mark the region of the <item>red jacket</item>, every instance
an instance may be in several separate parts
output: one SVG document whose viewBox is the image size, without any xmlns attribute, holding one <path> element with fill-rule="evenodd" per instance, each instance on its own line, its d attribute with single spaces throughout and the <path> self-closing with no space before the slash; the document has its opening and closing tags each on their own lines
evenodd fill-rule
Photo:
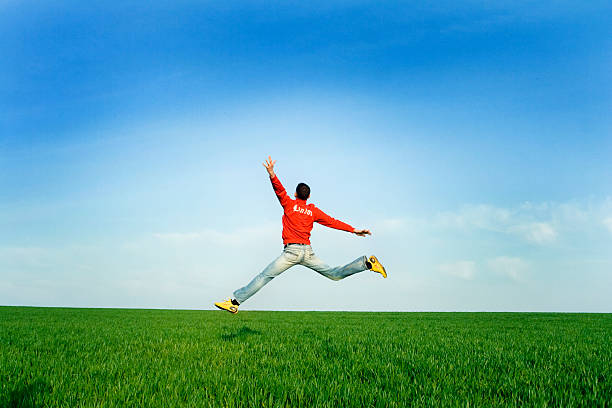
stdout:
<svg viewBox="0 0 612 408">
<path fill-rule="evenodd" d="M 314 221 L 325 226 L 341 230 L 352 232 L 355 228 L 345 223 L 335 219 L 326 214 L 311 203 L 307 204 L 305 200 L 297 199 L 291 199 L 286 192 L 278 177 L 275 176 L 271 181 L 275 192 L 284 210 L 284 214 L 282 218 L 283 229 L 282 234 L 283 244 L 295 243 L 304 244 L 311 244 L 309 239 Z"/>
</svg>

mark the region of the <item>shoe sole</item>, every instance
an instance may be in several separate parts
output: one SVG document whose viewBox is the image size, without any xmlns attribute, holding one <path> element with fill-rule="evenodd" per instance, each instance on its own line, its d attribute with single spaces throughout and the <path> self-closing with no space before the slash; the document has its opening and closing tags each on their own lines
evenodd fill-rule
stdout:
<svg viewBox="0 0 612 408">
<path fill-rule="evenodd" d="M 384 278 L 388 278 L 387 277 L 386 269 L 384 267 L 378 260 L 375 256 L 371 256 L 370 258 L 370 262 L 375 261 L 372 263 L 377 263 L 381 267 L 383 271 L 381 274 Z"/>
<path fill-rule="evenodd" d="M 238 309 L 234 306 L 230 307 L 230 309 L 227 309 L 218 305 L 215 302 L 215 305 L 218 309 L 230 312 L 230 313 L 234 314 L 238 313 Z M 231 309 L 233 308 L 234 310 Z"/>
</svg>

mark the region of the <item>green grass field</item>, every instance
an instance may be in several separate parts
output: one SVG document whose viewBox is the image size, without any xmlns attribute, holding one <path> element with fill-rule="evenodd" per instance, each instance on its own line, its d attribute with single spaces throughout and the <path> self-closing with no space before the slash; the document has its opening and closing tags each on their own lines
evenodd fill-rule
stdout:
<svg viewBox="0 0 612 408">
<path fill-rule="evenodd" d="M 612 314 L 456 313 L 244 312 L 234 315 L 219 311 L 195 311 L 0 307 L 0 406 L 211 406 L 215 407 L 332 406 L 610 406 L 612 399 Z"/>
</svg>

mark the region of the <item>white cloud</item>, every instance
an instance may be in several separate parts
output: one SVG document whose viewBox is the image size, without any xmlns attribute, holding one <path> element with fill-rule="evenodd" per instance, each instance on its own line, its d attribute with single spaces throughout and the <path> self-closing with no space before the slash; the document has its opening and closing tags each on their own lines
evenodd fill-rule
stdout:
<svg viewBox="0 0 612 408">
<path fill-rule="evenodd" d="M 377 227 L 377 231 L 384 231 L 388 232 L 400 230 L 404 229 L 407 224 L 407 218 L 388 218 L 390 219 L 385 219 L 380 222 L 376 225 Z"/>
<path fill-rule="evenodd" d="M 39 247 L 26 247 L 9 246 L 5 247 L 0 247 L 0 269 L 9 270 L 9 269 L 20 270 L 30 268 L 34 268 L 38 269 L 45 268 L 56 263 L 57 259 L 55 252 L 51 249 Z"/>
<path fill-rule="evenodd" d="M 185 241 L 189 241 L 202 238 L 203 234 L 202 232 L 190 232 L 184 233 L 173 232 L 169 233 L 154 233 L 153 236 L 161 240 L 168 241 L 176 241 L 180 242 Z"/>
<path fill-rule="evenodd" d="M 612 233 L 612 217 L 608 217 L 603 220 L 603 223 L 610 232 Z"/>
<path fill-rule="evenodd" d="M 153 234 L 153 237 L 164 242 L 176 244 L 191 243 L 191 242 L 198 243 L 203 242 L 231 246 L 239 246 L 263 240 L 278 238 L 280 237 L 279 224 L 268 224 L 254 227 L 243 228 L 227 232 L 210 229 L 205 229 L 200 231 L 182 232 L 166 232 Z"/>
<path fill-rule="evenodd" d="M 528 266 L 526 262 L 520 258 L 516 257 L 500 256 L 487 261 L 487 265 L 490 270 L 495 273 L 509 278 L 515 281 L 521 281 L 523 280 L 528 269 Z"/>
<path fill-rule="evenodd" d="M 554 227 L 550 223 L 544 222 L 532 222 L 530 223 L 517 224 L 508 228 L 508 232 L 513 232 L 518 234 L 530 242 L 538 244 L 544 244 L 554 242 L 557 237 L 557 233 Z"/>
<path fill-rule="evenodd" d="M 457 262 L 441 264 L 437 267 L 443 273 L 463 279 L 468 280 L 473 280 L 476 272 L 476 267 L 474 261 L 457 261 Z"/>
<path fill-rule="evenodd" d="M 465 206 L 459 210 L 454 212 L 446 212 L 438 214 L 434 220 L 434 224 L 441 227 L 452 228 L 475 228 L 498 231 L 503 230 L 505 225 L 511 220 L 512 213 L 508 209 L 498 208 L 488 205 L 480 204 L 482 205 L 473 205 Z"/>
<path fill-rule="evenodd" d="M 485 204 L 473 205 L 467 205 L 455 211 L 440 213 L 433 217 L 432 222 L 434 226 L 444 229 L 473 230 L 483 230 L 513 236 L 531 244 L 542 245 L 548 245 L 579 233 L 597 229 L 602 219 L 607 229 L 612 231 L 612 219 L 609 215 L 609 208 L 612 208 L 612 201 L 608 199 L 601 202 L 591 200 L 573 201 L 563 203 L 549 202 L 536 203 L 526 202 L 514 207 L 503 208 Z"/>
</svg>

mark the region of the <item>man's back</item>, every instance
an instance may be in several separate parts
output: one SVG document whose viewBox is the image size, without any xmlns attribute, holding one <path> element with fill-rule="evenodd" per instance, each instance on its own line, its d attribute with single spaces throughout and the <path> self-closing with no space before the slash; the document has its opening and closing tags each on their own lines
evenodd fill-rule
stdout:
<svg viewBox="0 0 612 408">
<path fill-rule="evenodd" d="M 284 209 L 284 213 L 282 218 L 283 228 L 282 236 L 284 245 L 291 243 L 306 244 L 310 245 L 310 236 L 314 222 L 333 228 L 346 231 L 353 232 L 354 228 L 348 224 L 330 217 L 313 204 L 299 198 L 291 199 L 286 192 L 282 184 L 275 174 L 270 180 L 281 205 Z"/>
</svg>

